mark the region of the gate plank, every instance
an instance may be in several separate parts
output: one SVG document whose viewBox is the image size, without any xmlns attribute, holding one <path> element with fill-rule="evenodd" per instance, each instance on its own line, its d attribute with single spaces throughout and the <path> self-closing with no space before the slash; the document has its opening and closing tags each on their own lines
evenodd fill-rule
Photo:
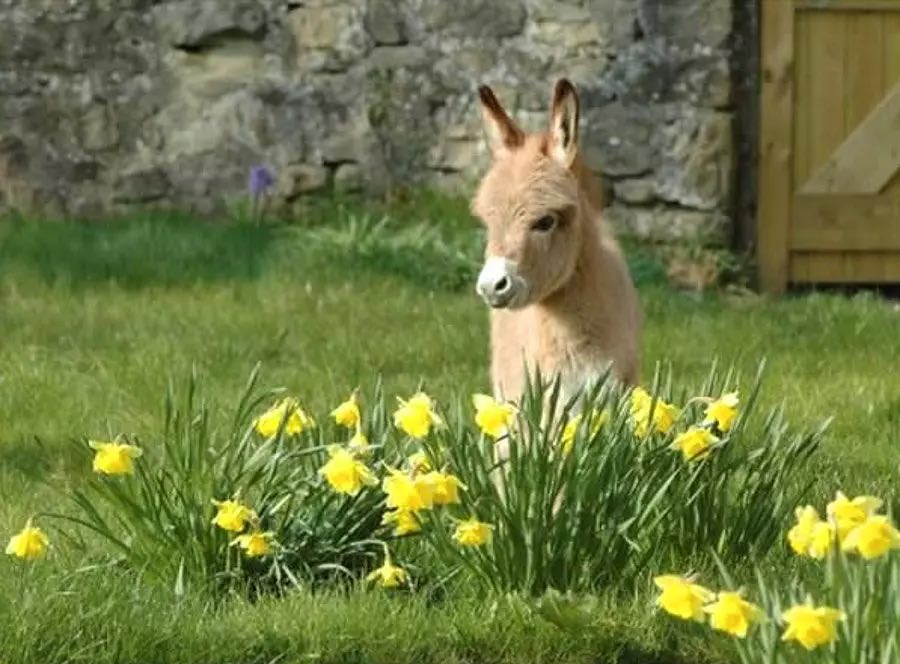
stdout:
<svg viewBox="0 0 900 664">
<path fill-rule="evenodd" d="M 856 129 L 848 137 L 829 160 L 801 189 L 802 193 L 817 194 L 833 193 L 850 194 L 877 194 L 884 188 L 900 167 L 900 84 L 897 84 Z"/>
<path fill-rule="evenodd" d="M 761 54 L 762 62 L 759 191 L 757 248 L 761 288 L 769 292 L 784 292 L 788 277 L 788 229 L 792 183 L 792 139 L 794 40 L 794 3 L 778 0 L 762 0 L 762 35 Z"/>
</svg>

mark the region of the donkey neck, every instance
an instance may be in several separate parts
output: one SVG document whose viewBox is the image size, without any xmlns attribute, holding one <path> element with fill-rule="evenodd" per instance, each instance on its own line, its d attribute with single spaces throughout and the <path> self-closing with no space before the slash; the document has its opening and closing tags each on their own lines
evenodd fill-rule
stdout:
<svg viewBox="0 0 900 664">
<path fill-rule="evenodd" d="M 603 258 L 615 248 L 607 245 L 610 241 L 605 235 L 601 220 L 597 218 L 589 206 L 582 206 L 583 226 L 582 246 L 572 273 L 568 281 L 549 297 L 535 305 L 546 321 L 568 328 L 575 327 L 571 332 L 576 332 L 578 327 L 592 327 L 591 318 L 605 313 L 597 305 L 603 300 L 604 273 L 608 266 L 609 261 Z"/>
</svg>

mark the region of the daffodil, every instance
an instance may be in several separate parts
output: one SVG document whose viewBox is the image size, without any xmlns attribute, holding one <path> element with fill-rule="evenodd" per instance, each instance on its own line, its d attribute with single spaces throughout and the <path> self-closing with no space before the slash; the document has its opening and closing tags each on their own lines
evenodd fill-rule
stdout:
<svg viewBox="0 0 900 664">
<path fill-rule="evenodd" d="M 472 547 L 485 545 L 490 541 L 492 534 L 493 526 L 487 523 L 480 521 L 473 517 L 459 522 L 453 535 L 453 539 L 462 546 L 470 546 Z"/>
<path fill-rule="evenodd" d="M 808 551 L 808 555 L 813 558 L 820 560 L 825 558 L 833 549 L 836 538 L 836 531 L 834 525 L 826 521 L 819 521 L 812 526 L 811 536 Z"/>
<path fill-rule="evenodd" d="M 300 406 L 299 401 L 293 398 L 287 398 L 277 402 L 274 406 L 257 418 L 254 425 L 257 432 L 264 437 L 269 438 L 277 434 L 279 428 L 284 421 L 284 433 L 288 435 L 298 435 L 315 424 L 311 416 L 304 412 Z"/>
<path fill-rule="evenodd" d="M 562 454 L 566 456 L 572 451 L 577 433 L 583 420 L 583 414 L 579 413 L 570 419 L 566 424 L 563 430 L 561 441 Z M 589 434 L 591 438 L 595 437 L 602 427 L 609 421 L 610 413 L 608 409 L 604 409 L 601 411 L 594 409 L 591 413 L 589 424 Z"/>
<path fill-rule="evenodd" d="M 348 442 L 348 448 L 354 455 L 361 456 L 365 456 L 371 453 L 371 447 L 367 436 L 359 429 L 358 429 Z"/>
<path fill-rule="evenodd" d="M 878 498 L 870 496 L 861 496 L 851 499 L 838 490 L 834 500 L 827 505 L 827 514 L 831 522 L 835 525 L 839 539 L 843 540 L 853 529 L 862 524 L 882 506 L 882 501 Z"/>
<path fill-rule="evenodd" d="M 900 532 L 885 515 L 872 515 L 864 523 L 851 530 L 842 543 L 842 548 L 847 551 L 858 552 L 864 559 L 874 559 L 882 556 L 892 549 L 900 549 Z"/>
<path fill-rule="evenodd" d="M 398 399 L 400 405 L 394 414 L 394 424 L 412 438 L 423 439 L 429 434 L 433 426 L 438 426 L 442 422 L 434 410 L 434 404 L 430 397 L 423 393 L 418 393 L 406 401 Z"/>
<path fill-rule="evenodd" d="M 635 433 L 638 437 L 643 438 L 654 432 L 665 434 L 671 430 L 680 415 L 680 410 L 675 406 L 658 399 L 655 404 L 651 395 L 641 388 L 636 388 L 631 394 L 631 411 Z"/>
<path fill-rule="evenodd" d="M 349 450 L 336 446 L 331 446 L 328 450 L 330 458 L 318 472 L 334 490 L 340 493 L 352 496 L 357 495 L 364 486 L 372 486 L 377 484 L 377 480 L 371 470 L 362 462 L 357 459 Z"/>
<path fill-rule="evenodd" d="M 334 409 L 331 414 L 337 425 L 352 429 L 358 426 L 361 420 L 361 415 L 355 391 L 349 398 Z"/>
<path fill-rule="evenodd" d="M 88 445 L 96 452 L 93 461 L 93 472 L 113 476 L 134 474 L 134 460 L 142 455 L 142 450 L 138 447 L 132 445 L 113 442 L 103 442 L 91 440 Z"/>
<path fill-rule="evenodd" d="M 393 534 L 396 536 L 402 536 L 408 534 L 419 532 L 421 529 L 421 525 L 415 512 L 407 510 L 398 510 L 388 511 L 383 514 L 382 521 L 383 524 L 394 524 Z"/>
<path fill-rule="evenodd" d="M 761 620 L 764 614 L 759 607 L 743 598 L 739 592 L 719 592 L 716 601 L 708 605 L 702 610 L 709 615 L 710 626 L 714 629 L 725 632 L 739 638 L 744 638 L 752 624 Z"/>
<path fill-rule="evenodd" d="M 407 579 L 407 575 L 404 569 L 397 566 L 393 565 L 390 555 L 386 552 L 385 559 L 382 566 L 374 570 L 366 577 L 368 581 L 379 581 L 382 586 L 386 588 L 395 588 L 404 583 Z"/>
<path fill-rule="evenodd" d="M 240 535 L 230 543 L 234 546 L 238 546 L 249 557 L 263 557 L 271 554 L 273 550 L 274 538 L 274 533 L 255 530 L 254 532 Z"/>
<path fill-rule="evenodd" d="M 387 494 L 386 503 L 388 508 L 410 511 L 415 511 L 432 508 L 434 504 L 434 487 L 432 481 L 425 476 L 421 475 L 414 476 L 397 470 L 391 470 L 388 476 L 384 478 L 382 485 L 383 491 Z"/>
<path fill-rule="evenodd" d="M 791 549 L 798 555 L 821 559 L 825 558 L 832 549 L 836 538 L 836 531 L 834 525 L 830 522 L 821 520 L 817 511 L 811 506 L 806 506 L 795 510 L 797 522 L 788 532 L 787 537 Z"/>
<path fill-rule="evenodd" d="M 782 620 L 786 625 L 786 629 L 782 637 L 783 641 L 797 641 L 808 650 L 812 650 L 820 646 L 828 644 L 837 639 L 837 623 L 845 619 L 845 614 L 840 610 L 829 607 L 816 607 L 811 604 L 793 606 L 782 614 Z"/>
<path fill-rule="evenodd" d="M 475 394 L 472 399 L 476 411 L 475 422 L 484 434 L 496 440 L 506 434 L 517 413 L 516 408 L 510 404 L 499 401 L 490 396 L 482 394 Z"/>
<path fill-rule="evenodd" d="M 662 591 L 657 600 L 657 605 L 671 615 L 687 620 L 703 621 L 704 617 L 703 607 L 713 599 L 714 595 L 711 591 L 688 578 L 676 575 L 662 575 L 654 578 L 654 584 Z"/>
<path fill-rule="evenodd" d="M 425 481 L 429 482 L 432 488 L 434 505 L 446 505 L 459 503 L 459 490 L 465 488 L 457 476 L 443 472 L 432 471 L 423 478 Z"/>
<path fill-rule="evenodd" d="M 221 501 L 213 500 L 212 502 L 218 509 L 213 521 L 216 526 L 230 532 L 241 532 L 248 522 L 255 522 L 258 518 L 255 512 L 245 505 L 236 500 L 227 500 Z"/>
<path fill-rule="evenodd" d="M 43 557 L 46 553 L 49 546 L 49 540 L 46 534 L 40 528 L 33 526 L 30 519 L 23 529 L 11 538 L 5 550 L 5 553 L 26 561 L 33 561 Z"/>
<path fill-rule="evenodd" d="M 807 555 L 812 541 L 814 526 L 821 521 L 820 517 L 817 511 L 814 507 L 808 505 L 804 507 L 797 508 L 795 512 L 797 523 L 788 531 L 787 538 L 791 548 L 797 555 Z"/>
<path fill-rule="evenodd" d="M 431 464 L 425 452 L 420 450 L 414 453 L 407 458 L 407 463 L 410 470 L 415 473 L 427 471 L 431 470 Z"/>
<path fill-rule="evenodd" d="M 724 433 L 729 431 L 732 427 L 738 413 L 739 398 L 737 392 L 731 392 L 708 404 L 703 424 L 715 424 L 719 431 Z"/>
<path fill-rule="evenodd" d="M 680 451 L 686 461 L 694 461 L 702 459 L 708 455 L 713 445 L 719 442 L 719 439 L 708 430 L 704 428 L 692 426 L 685 432 L 678 435 L 670 447 L 674 450 Z"/>
</svg>

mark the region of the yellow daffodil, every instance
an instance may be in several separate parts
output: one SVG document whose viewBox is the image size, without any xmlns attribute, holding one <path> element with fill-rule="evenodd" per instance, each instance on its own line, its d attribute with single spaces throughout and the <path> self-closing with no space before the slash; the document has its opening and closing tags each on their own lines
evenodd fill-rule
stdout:
<svg viewBox="0 0 900 664">
<path fill-rule="evenodd" d="M 837 623 L 843 620 L 845 616 L 843 612 L 837 609 L 828 607 L 816 607 L 810 604 L 794 606 L 783 613 L 782 618 L 787 627 L 782 637 L 783 641 L 796 641 L 809 651 L 832 642 L 837 638 Z"/>
<path fill-rule="evenodd" d="M 446 505 L 459 503 L 459 490 L 465 488 L 458 477 L 448 473 L 433 471 L 426 475 L 423 479 L 431 484 L 433 495 L 433 501 L 435 505 Z"/>
<path fill-rule="evenodd" d="M 284 433 L 288 435 L 298 435 L 314 425 L 314 419 L 302 410 L 298 400 L 293 398 L 287 398 L 278 402 L 271 408 L 256 419 L 255 424 L 256 431 L 262 436 L 268 438 L 276 435 L 281 424 L 284 420 Z"/>
<path fill-rule="evenodd" d="M 654 432 L 665 434 L 671 430 L 680 415 L 680 410 L 676 407 L 661 400 L 657 400 L 654 404 L 652 397 L 643 388 L 636 388 L 631 394 L 631 411 L 635 432 L 638 437 L 643 438 Z"/>
<path fill-rule="evenodd" d="M 271 554 L 273 550 L 274 538 L 274 533 L 270 532 L 262 532 L 257 530 L 249 533 L 238 536 L 231 544 L 240 548 L 249 557 L 263 557 Z"/>
<path fill-rule="evenodd" d="M 113 476 L 134 474 L 134 460 L 142 455 L 142 450 L 136 446 L 112 442 L 103 442 L 91 440 L 88 445 L 96 452 L 93 461 L 93 472 Z"/>
<path fill-rule="evenodd" d="M 318 471 L 331 487 L 339 493 L 354 496 L 365 486 L 372 486 L 377 484 L 377 480 L 372 472 L 364 463 L 360 461 L 349 450 L 336 446 L 331 446 L 328 451 L 330 458 Z"/>
<path fill-rule="evenodd" d="M 704 617 L 703 607 L 714 598 L 714 594 L 706 588 L 693 582 L 690 578 L 676 575 L 662 575 L 654 578 L 654 583 L 662 591 L 657 600 L 657 605 L 671 615 L 687 620 L 703 621 Z"/>
<path fill-rule="evenodd" d="M 348 448 L 354 455 L 361 456 L 365 456 L 371 453 L 371 447 L 367 436 L 359 429 L 357 430 L 348 443 Z"/>
<path fill-rule="evenodd" d="M 337 425 L 352 429 L 360 424 L 361 416 L 355 391 L 349 398 L 334 409 L 331 414 Z"/>
<path fill-rule="evenodd" d="M 821 521 L 820 517 L 817 511 L 814 507 L 808 505 L 804 507 L 797 508 L 795 512 L 797 523 L 788 531 L 787 538 L 791 549 L 798 555 L 807 555 L 812 541 L 814 526 Z"/>
<path fill-rule="evenodd" d="M 434 486 L 430 479 L 425 476 L 419 475 L 415 477 L 397 470 L 391 470 L 388 476 L 384 478 L 382 485 L 383 491 L 387 494 L 386 503 L 388 508 L 410 511 L 415 511 L 432 508 L 434 503 Z"/>
<path fill-rule="evenodd" d="M 476 411 L 475 422 L 484 434 L 496 440 L 506 434 L 516 415 L 516 408 L 510 404 L 498 401 L 490 396 L 482 394 L 475 394 L 472 399 Z"/>
<path fill-rule="evenodd" d="M 383 513 L 382 524 L 394 524 L 393 534 L 396 536 L 402 536 L 408 534 L 419 532 L 421 529 L 421 525 L 415 512 L 407 510 L 394 510 Z"/>
<path fill-rule="evenodd" d="M 43 557 L 46 553 L 49 546 L 49 540 L 47 536 L 40 528 L 33 526 L 30 519 L 24 528 L 18 533 L 11 538 L 5 550 L 5 553 L 26 561 L 33 561 Z"/>
<path fill-rule="evenodd" d="M 703 424 L 715 424 L 717 429 L 723 433 L 728 432 L 732 427 L 738 413 L 739 398 L 737 392 L 731 392 L 708 404 Z"/>
<path fill-rule="evenodd" d="M 761 620 L 764 614 L 759 607 L 743 598 L 739 592 L 719 592 L 716 601 L 702 609 L 709 615 L 710 626 L 714 629 L 725 632 L 739 638 L 744 638 L 752 624 Z"/>
<path fill-rule="evenodd" d="M 420 450 L 420 451 L 414 453 L 408 457 L 407 462 L 409 468 L 413 473 L 423 472 L 431 470 L 431 466 L 428 458 L 425 452 Z"/>
<path fill-rule="evenodd" d="M 811 537 L 807 555 L 818 560 L 824 559 L 832 550 L 834 546 L 836 538 L 836 532 L 835 528 L 831 523 L 824 521 L 820 521 L 812 525 Z"/>
<path fill-rule="evenodd" d="M 827 505 L 827 514 L 830 520 L 836 527 L 839 539 L 843 540 L 853 529 L 862 524 L 882 506 L 882 501 L 878 498 L 870 496 L 860 496 L 851 500 L 839 490 L 834 500 Z"/>
<path fill-rule="evenodd" d="M 457 524 L 453 537 L 461 546 L 481 546 L 489 542 L 492 534 L 493 526 L 473 518 L 470 518 Z"/>
<path fill-rule="evenodd" d="M 696 461 L 705 458 L 709 453 L 713 445 L 720 440 L 708 430 L 704 428 L 692 426 L 685 432 L 678 435 L 670 447 L 674 450 L 680 451 L 686 461 Z"/>
<path fill-rule="evenodd" d="M 795 510 L 797 522 L 788 532 L 787 538 L 791 548 L 797 555 L 808 556 L 817 559 L 824 559 L 832 549 L 836 538 L 835 527 L 831 523 L 821 520 L 817 511 L 811 506 L 806 506 Z"/>
<path fill-rule="evenodd" d="M 412 438 L 423 439 L 429 434 L 433 426 L 438 426 L 442 422 L 434 411 L 434 404 L 430 397 L 423 393 L 418 393 L 406 401 L 398 399 L 400 405 L 394 414 L 394 424 Z"/>
<path fill-rule="evenodd" d="M 570 419 L 565 426 L 562 435 L 561 443 L 563 455 L 567 456 L 572 451 L 577 433 L 583 420 L 583 414 L 579 413 Z M 608 409 L 604 409 L 601 411 L 595 410 L 592 411 L 589 423 L 589 435 L 591 438 L 595 437 L 602 427 L 609 421 L 610 413 Z"/>
<path fill-rule="evenodd" d="M 864 523 L 851 530 L 842 543 L 842 548 L 847 551 L 858 552 L 864 559 L 874 559 L 882 556 L 892 549 L 900 549 L 900 532 L 885 515 L 872 515 Z"/>
<path fill-rule="evenodd" d="M 229 500 L 221 501 L 213 500 L 212 502 L 218 509 L 213 521 L 216 526 L 230 532 L 238 532 L 242 531 L 248 522 L 255 522 L 258 518 L 255 512 L 248 507 L 235 500 Z"/>
<path fill-rule="evenodd" d="M 386 588 L 396 588 L 405 582 L 407 578 L 406 572 L 400 567 L 393 565 L 389 554 L 386 553 L 383 565 L 373 571 L 366 577 L 368 581 L 378 580 L 382 586 Z"/>
</svg>

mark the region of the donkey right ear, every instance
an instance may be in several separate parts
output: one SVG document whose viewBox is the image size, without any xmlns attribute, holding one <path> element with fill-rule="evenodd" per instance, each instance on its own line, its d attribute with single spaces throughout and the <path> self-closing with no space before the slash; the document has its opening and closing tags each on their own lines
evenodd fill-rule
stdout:
<svg viewBox="0 0 900 664">
<path fill-rule="evenodd" d="M 491 89 L 487 86 L 481 86 L 478 90 L 481 102 L 483 119 L 488 141 L 495 158 L 501 156 L 522 145 L 524 141 L 524 134 L 504 110 Z"/>
</svg>

